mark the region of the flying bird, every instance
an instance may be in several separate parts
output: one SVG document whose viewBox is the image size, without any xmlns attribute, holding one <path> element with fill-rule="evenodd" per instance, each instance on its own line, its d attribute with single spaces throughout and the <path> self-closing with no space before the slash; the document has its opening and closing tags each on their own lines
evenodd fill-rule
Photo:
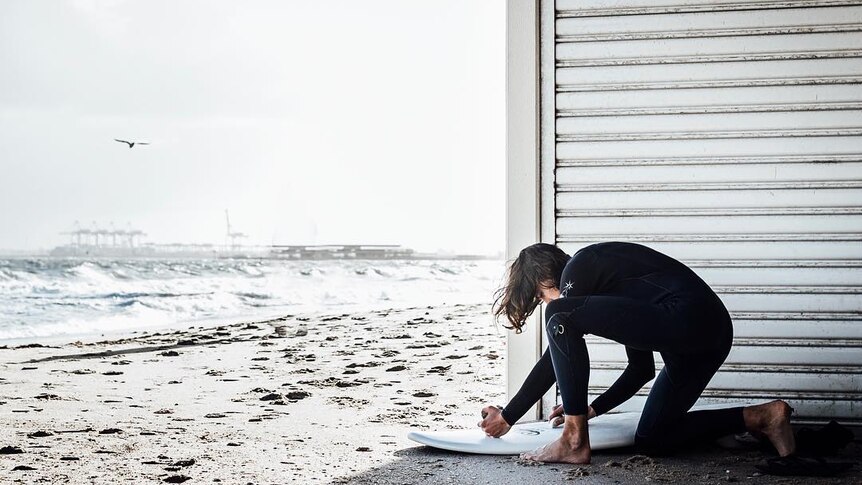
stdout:
<svg viewBox="0 0 862 485">
<path fill-rule="evenodd" d="M 136 144 L 139 145 L 149 145 L 149 143 L 147 142 L 138 142 L 122 140 L 118 139 L 114 139 L 115 141 L 127 144 L 131 150 Z"/>
</svg>

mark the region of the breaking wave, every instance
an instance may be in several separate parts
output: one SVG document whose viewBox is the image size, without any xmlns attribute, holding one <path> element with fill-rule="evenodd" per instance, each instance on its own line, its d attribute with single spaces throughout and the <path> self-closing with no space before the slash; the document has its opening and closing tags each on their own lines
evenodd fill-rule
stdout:
<svg viewBox="0 0 862 485">
<path fill-rule="evenodd" d="M 0 259 L 0 340 L 138 330 L 153 327 L 216 320 L 228 321 L 287 313 L 367 310 L 439 304 L 489 302 L 505 270 L 502 261 L 425 260 L 419 261 L 303 261 L 232 259 L 170 260 L 144 259 L 112 261 L 41 258 Z"/>
</svg>

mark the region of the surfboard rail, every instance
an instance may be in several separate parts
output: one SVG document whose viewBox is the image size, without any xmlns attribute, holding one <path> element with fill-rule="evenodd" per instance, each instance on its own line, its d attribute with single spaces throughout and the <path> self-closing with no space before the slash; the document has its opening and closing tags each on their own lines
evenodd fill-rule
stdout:
<svg viewBox="0 0 862 485">
<path fill-rule="evenodd" d="M 562 433 L 562 426 L 554 428 L 546 420 L 537 422 L 521 423 L 514 425 L 507 434 L 499 438 L 488 437 L 480 428 L 439 431 L 422 431 L 416 430 L 408 432 L 408 439 L 427 446 L 452 451 L 476 454 L 503 455 L 514 455 L 530 451 L 550 443 L 559 438 Z M 641 414 L 636 412 L 628 412 L 602 415 L 589 421 L 589 430 L 591 449 L 596 450 L 626 447 L 634 445 L 635 431 Z"/>
</svg>

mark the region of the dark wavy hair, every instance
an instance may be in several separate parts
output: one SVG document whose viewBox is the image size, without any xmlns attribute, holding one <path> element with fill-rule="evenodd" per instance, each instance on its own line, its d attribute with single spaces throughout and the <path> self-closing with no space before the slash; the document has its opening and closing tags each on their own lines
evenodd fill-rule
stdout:
<svg viewBox="0 0 862 485">
<path fill-rule="evenodd" d="M 509 265 L 505 284 L 495 292 L 492 313 L 498 321 L 503 314 L 511 325 L 502 325 L 508 329 L 514 329 L 516 333 L 521 333 L 525 321 L 533 312 L 540 302 L 539 295 L 540 288 L 554 288 L 558 286 L 563 270 L 570 257 L 557 246 L 544 243 L 537 243 L 521 250 L 517 258 Z"/>
</svg>

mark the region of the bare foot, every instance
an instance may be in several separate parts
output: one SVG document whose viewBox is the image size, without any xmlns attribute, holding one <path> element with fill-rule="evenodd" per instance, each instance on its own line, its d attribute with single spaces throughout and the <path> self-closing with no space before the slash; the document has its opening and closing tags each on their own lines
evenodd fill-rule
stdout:
<svg viewBox="0 0 862 485">
<path fill-rule="evenodd" d="M 795 450 L 795 441 L 792 429 L 790 425 L 790 416 L 793 410 L 785 401 L 777 400 L 768 403 L 743 408 L 743 414 L 746 426 L 749 431 L 765 435 L 776 449 L 780 456 L 786 456 L 792 454 Z"/>
<path fill-rule="evenodd" d="M 577 416 L 566 416 L 563 434 L 559 439 L 534 451 L 522 454 L 520 458 L 531 461 L 579 464 L 589 464 L 591 459 L 591 450 L 587 431 L 585 414 Z"/>
<path fill-rule="evenodd" d="M 527 453 L 522 453 L 521 458 L 525 460 L 547 463 L 589 464 L 591 459 L 591 451 L 589 446 L 585 446 L 575 447 L 568 443 L 562 437 L 554 442 Z"/>
</svg>

